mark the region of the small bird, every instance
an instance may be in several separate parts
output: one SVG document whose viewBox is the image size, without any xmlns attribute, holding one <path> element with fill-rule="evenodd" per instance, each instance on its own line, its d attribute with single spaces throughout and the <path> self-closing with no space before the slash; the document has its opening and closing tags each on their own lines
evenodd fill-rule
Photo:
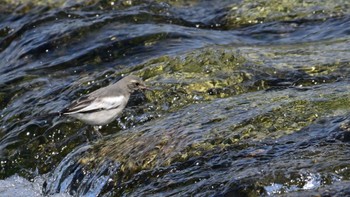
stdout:
<svg viewBox="0 0 350 197">
<path fill-rule="evenodd" d="M 123 78 L 116 83 L 96 90 L 87 95 L 80 98 L 72 102 L 67 108 L 62 111 L 63 114 L 78 119 L 83 122 L 87 124 L 95 126 L 94 128 L 97 132 L 99 136 L 100 134 L 96 126 L 100 126 L 105 125 L 115 120 L 117 116 L 121 114 L 122 111 L 126 106 L 131 94 L 132 93 L 137 90 L 144 90 L 148 89 L 144 82 L 138 77 L 133 75 L 130 75 Z"/>
</svg>

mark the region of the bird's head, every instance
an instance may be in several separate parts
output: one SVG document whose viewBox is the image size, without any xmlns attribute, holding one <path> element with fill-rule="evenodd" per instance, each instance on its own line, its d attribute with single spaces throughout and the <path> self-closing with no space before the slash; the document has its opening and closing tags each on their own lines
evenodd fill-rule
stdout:
<svg viewBox="0 0 350 197">
<path fill-rule="evenodd" d="M 132 92 L 138 90 L 148 90 L 148 88 L 145 84 L 143 80 L 138 77 L 133 75 L 130 75 L 126 77 L 121 80 L 125 81 L 126 85 L 130 92 Z"/>
</svg>

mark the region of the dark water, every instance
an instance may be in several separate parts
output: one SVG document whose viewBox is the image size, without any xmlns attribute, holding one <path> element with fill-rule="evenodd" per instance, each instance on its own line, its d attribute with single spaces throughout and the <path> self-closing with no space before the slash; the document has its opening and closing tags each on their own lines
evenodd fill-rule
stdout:
<svg viewBox="0 0 350 197">
<path fill-rule="evenodd" d="M 0 170 L 3 186 L 0 191 L 25 196 L 29 190 L 33 195 L 116 196 L 207 196 L 322 195 L 349 196 L 349 106 L 350 18 L 350 4 L 346 1 L 324 2 L 315 0 L 306 2 L 236 1 L 183 0 L 179 1 L 62 1 L 51 2 L 26 2 L 19 4 L 9 1 L 0 2 Z M 105 137 L 97 140 L 91 128 L 77 121 L 55 115 L 72 101 L 80 96 L 116 81 L 130 73 L 141 76 L 155 91 L 134 94 L 121 117 L 101 130 Z"/>
</svg>

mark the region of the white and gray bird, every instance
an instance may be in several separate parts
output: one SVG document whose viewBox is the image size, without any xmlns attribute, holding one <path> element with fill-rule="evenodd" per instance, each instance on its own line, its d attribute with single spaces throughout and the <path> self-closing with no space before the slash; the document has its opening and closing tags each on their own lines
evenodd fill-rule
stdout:
<svg viewBox="0 0 350 197">
<path fill-rule="evenodd" d="M 132 92 L 136 90 L 143 90 L 148 89 L 143 81 L 137 76 L 130 75 L 123 78 L 116 83 L 96 90 L 87 95 L 80 98 L 72 102 L 62 113 L 69 116 L 77 119 L 87 124 L 96 126 L 100 126 L 105 125 L 113 121 L 120 115 L 122 111 L 126 106 Z"/>
</svg>

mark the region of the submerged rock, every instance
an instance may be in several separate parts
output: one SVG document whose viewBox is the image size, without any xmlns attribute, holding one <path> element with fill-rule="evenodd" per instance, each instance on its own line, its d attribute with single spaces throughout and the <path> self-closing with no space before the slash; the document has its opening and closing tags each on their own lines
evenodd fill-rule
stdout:
<svg viewBox="0 0 350 197">
<path fill-rule="evenodd" d="M 347 150 L 342 142 L 336 139 L 349 122 L 348 118 L 343 118 L 347 110 L 346 100 L 350 99 L 350 95 L 347 91 L 350 87 L 348 83 L 335 83 L 330 85 L 316 86 L 309 88 L 293 88 L 271 91 L 260 91 L 222 99 L 218 99 L 198 104 L 193 104 L 178 111 L 107 137 L 93 144 L 89 150 L 67 160 L 60 164 L 66 167 L 55 172 L 54 176 L 61 175 L 60 179 L 53 183 L 56 187 L 49 187 L 48 193 L 61 190 L 60 183 L 64 183 L 67 190 L 80 195 L 93 191 L 109 196 L 113 194 L 137 196 L 155 194 L 160 195 L 227 194 L 238 192 L 242 194 L 267 194 L 301 190 L 317 189 L 322 186 L 345 180 Z M 92 187 L 97 180 L 101 187 Z M 270 187 L 275 184 L 280 184 L 280 187 Z M 339 151 L 336 155 L 334 151 Z"/>
</svg>

